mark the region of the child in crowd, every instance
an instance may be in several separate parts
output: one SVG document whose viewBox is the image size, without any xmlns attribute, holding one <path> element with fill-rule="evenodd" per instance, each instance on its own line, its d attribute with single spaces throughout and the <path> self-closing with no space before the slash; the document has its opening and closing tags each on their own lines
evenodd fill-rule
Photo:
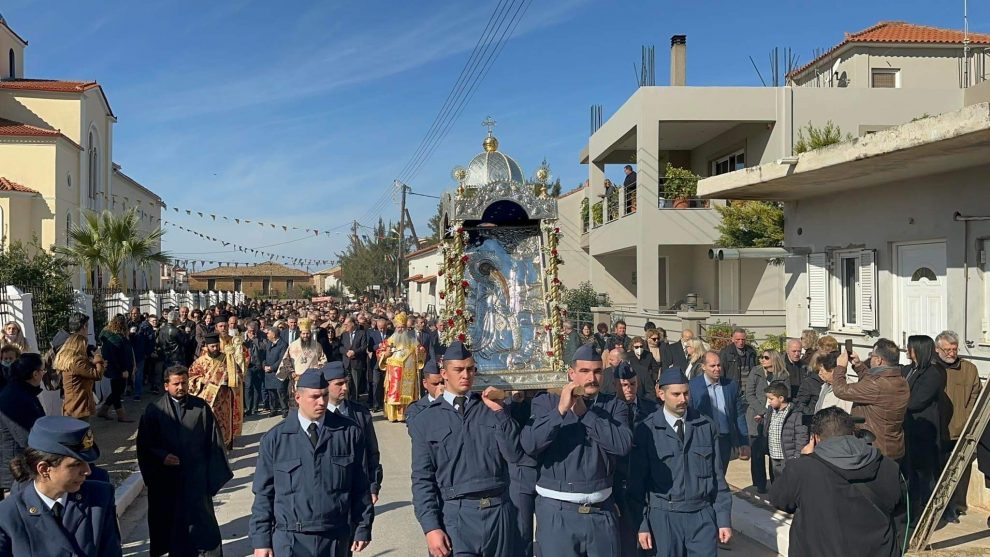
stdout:
<svg viewBox="0 0 990 557">
<path fill-rule="evenodd" d="M 782 382 L 773 382 L 765 390 L 768 403 L 768 408 L 763 422 L 767 425 L 765 430 L 768 437 L 768 450 L 771 461 L 773 477 L 778 477 L 784 471 L 786 460 L 798 458 L 809 439 L 807 427 L 803 424 L 803 414 L 790 403 L 791 394 L 787 385 Z"/>
</svg>

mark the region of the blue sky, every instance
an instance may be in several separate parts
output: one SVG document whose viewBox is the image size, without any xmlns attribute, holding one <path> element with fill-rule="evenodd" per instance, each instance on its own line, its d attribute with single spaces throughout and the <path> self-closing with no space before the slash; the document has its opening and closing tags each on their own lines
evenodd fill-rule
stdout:
<svg viewBox="0 0 990 557">
<path fill-rule="evenodd" d="M 25 59 L 26 77 L 99 80 L 119 120 L 114 129 L 114 159 L 128 173 L 175 206 L 283 224 L 345 231 L 356 217 L 371 226 L 379 215 L 396 220 L 399 206 L 390 201 L 378 212 L 374 206 L 416 150 L 498 1 L 218 1 L 114 0 L 86 3 L 57 0 L 10 0 L 1 9 L 11 27 L 30 42 Z M 667 84 L 671 34 L 688 34 L 688 83 L 694 85 L 760 85 L 748 57 L 753 56 L 766 76 L 768 51 L 775 46 L 790 47 L 807 63 L 815 48 L 829 48 L 849 33 L 887 19 L 961 29 L 963 0 L 776 1 L 670 0 L 534 0 L 525 18 L 448 136 L 410 184 L 418 192 L 435 195 L 451 186 L 450 171 L 479 153 L 484 131 L 480 123 L 489 113 L 497 119 L 502 150 L 517 159 L 529 175 L 545 156 L 567 190 L 582 182 L 588 173 L 577 157 L 588 136 L 588 105 L 603 104 L 606 118 L 635 90 L 634 68 L 644 44 L 656 44 L 657 85 Z M 245 246 L 258 247 L 306 238 L 264 250 L 301 258 L 330 259 L 346 242 L 345 234 L 315 237 L 205 221 L 168 211 L 175 223 Z M 165 247 L 182 258 L 251 261 L 251 257 L 169 227 Z M 426 221 L 435 211 L 435 200 L 410 197 L 410 208 L 418 231 L 427 234 Z M 990 4 L 970 1 L 970 29 L 990 33 Z"/>
</svg>

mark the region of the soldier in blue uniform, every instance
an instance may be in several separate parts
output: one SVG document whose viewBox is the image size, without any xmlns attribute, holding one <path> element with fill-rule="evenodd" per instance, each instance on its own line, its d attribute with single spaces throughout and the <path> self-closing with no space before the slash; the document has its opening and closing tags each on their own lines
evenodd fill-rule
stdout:
<svg viewBox="0 0 990 557">
<path fill-rule="evenodd" d="M 254 478 L 253 491 L 255 495 L 249 529 L 255 557 L 303 555 L 317 557 L 345 557 L 349 550 L 362 551 L 370 542 L 374 514 L 365 459 L 366 450 L 364 436 L 355 422 L 336 413 L 326 412 L 328 399 L 327 386 L 322 370 L 312 368 L 300 375 L 294 397 L 298 407 L 262 438 Z"/>
<path fill-rule="evenodd" d="M 408 427 L 412 440 L 412 488 L 415 513 L 425 535 L 431 557 L 461 556 L 502 557 L 518 555 L 514 545 L 517 538 L 509 495 L 508 463 L 517 462 L 521 455 L 516 424 L 500 403 L 488 398 L 493 389 L 489 387 L 480 395 L 471 392 L 477 370 L 472 354 L 459 342 L 454 342 L 445 352 L 442 374 L 445 384 L 444 392 L 417 415 Z"/>
<path fill-rule="evenodd" d="M 637 540 L 640 522 L 632 519 L 633 514 L 628 495 L 629 479 L 632 475 L 631 454 L 618 459 L 615 475 L 614 488 L 615 497 L 619 512 L 619 533 L 620 553 L 622 557 L 634 557 L 640 554 L 637 548 Z M 639 376 L 628 362 L 620 362 L 614 369 L 618 397 L 628 405 L 630 429 L 634 431 L 636 426 L 646 420 L 659 408 L 657 403 L 653 400 L 637 396 L 640 388 Z M 653 389 L 652 383 L 648 388 Z"/>
<path fill-rule="evenodd" d="M 328 383 L 328 411 L 336 411 L 341 415 L 350 419 L 358 425 L 364 435 L 366 452 L 365 459 L 370 485 L 372 504 L 377 504 L 383 477 L 383 470 L 378 440 L 373 424 L 372 415 L 368 407 L 349 398 L 349 375 L 340 361 L 328 362 L 322 369 L 324 376 Z"/>
<path fill-rule="evenodd" d="M 595 345 L 579 346 L 567 374 L 571 382 L 563 387 L 560 395 L 545 393 L 534 398 L 531 417 L 521 436 L 523 449 L 537 460 L 539 476 L 537 482 L 536 521 L 537 525 L 536 542 L 542 553 L 556 557 L 616 557 L 620 554 L 618 544 L 619 536 L 613 482 L 617 459 L 628 454 L 632 445 L 628 405 L 612 396 L 600 393 L 603 372 L 601 354 Z M 583 395 L 573 393 L 579 386 L 583 391 Z"/>
<path fill-rule="evenodd" d="M 431 359 L 426 362 L 422 371 L 422 376 L 421 385 L 426 394 L 409 405 L 405 411 L 405 415 L 407 428 L 412 418 L 428 406 L 435 400 L 441 396 L 444 388 L 444 383 L 437 364 L 436 360 Z"/>
<path fill-rule="evenodd" d="M 87 480 L 90 473 L 89 464 L 100 456 L 88 423 L 73 418 L 51 416 L 38 419 L 30 431 L 26 449 L 10 463 L 15 479 L 22 484 L 17 492 L 0 503 L 0 557 L 75 555 L 90 557 L 118 557 L 122 555 L 121 541 L 118 527 L 113 487 L 108 483 Z"/>
<path fill-rule="evenodd" d="M 536 459 L 524 452 L 518 462 L 509 464 L 510 482 L 510 498 L 516 510 L 519 539 L 518 543 L 519 555 L 526 557 L 532 557 L 534 553 L 534 523 L 536 492 L 536 484 L 538 476 Z M 507 409 L 520 430 L 527 424 L 531 414 L 531 400 L 527 399 L 524 392 L 515 392 L 507 401 Z"/>
<path fill-rule="evenodd" d="M 730 519 L 731 496 L 720 465 L 717 427 L 712 420 L 691 407 L 688 380 L 678 368 L 669 368 L 662 373 L 659 380 L 659 395 L 663 403 L 662 410 L 654 413 L 646 420 L 636 426 L 631 467 L 641 473 L 631 475 L 629 494 L 634 518 L 640 521 L 638 541 L 641 548 L 656 551 L 660 557 L 708 557 L 716 555 L 718 542 L 728 543 L 732 535 Z"/>
</svg>

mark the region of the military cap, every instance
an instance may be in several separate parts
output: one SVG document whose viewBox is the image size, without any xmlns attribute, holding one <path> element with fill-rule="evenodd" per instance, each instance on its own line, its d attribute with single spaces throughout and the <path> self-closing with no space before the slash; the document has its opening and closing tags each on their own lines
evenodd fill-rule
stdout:
<svg viewBox="0 0 990 557">
<path fill-rule="evenodd" d="M 602 356 L 596 345 L 592 343 L 581 345 L 576 351 L 575 350 L 571 363 L 579 361 L 600 361 Z"/>
<path fill-rule="evenodd" d="M 28 446 L 37 450 L 52 454 L 72 457 L 90 463 L 96 461 L 100 455 L 100 449 L 96 446 L 90 425 L 86 421 L 64 416 L 45 416 L 38 419 L 32 427 L 28 436 Z"/>
<path fill-rule="evenodd" d="M 324 379 L 328 382 L 345 378 L 347 374 L 342 362 L 338 361 L 332 361 L 323 366 L 322 371 Z"/>
<path fill-rule="evenodd" d="M 309 369 L 304 372 L 297 381 L 296 387 L 299 388 L 324 389 L 328 387 L 327 382 L 321 369 Z"/>
<path fill-rule="evenodd" d="M 204 335 L 203 340 L 203 345 L 215 344 L 219 344 L 219 334 L 215 332 L 211 332 Z"/>
<path fill-rule="evenodd" d="M 423 375 L 434 375 L 440 373 L 437 362 L 433 359 L 431 359 L 426 362 L 422 371 Z"/>
<path fill-rule="evenodd" d="M 662 387 L 667 385 L 682 384 L 688 384 L 689 380 L 687 378 L 679 368 L 672 368 L 674 367 L 663 370 L 658 379 L 658 385 Z"/>
<path fill-rule="evenodd" d="M 444 360 L 465 360 L 472 357 L 472 353 L 459 341 L 454 341 L 447 349 L 444 354 Z"/>
<path fill-rule="evenodd" d="M 627 362 L 623 361 L 618 364 L 614 369 L 614 375 L 616 379 L 621 380 L 630 380 L 636 377 L 636 374 L 631 365 Z"/>
</svg>

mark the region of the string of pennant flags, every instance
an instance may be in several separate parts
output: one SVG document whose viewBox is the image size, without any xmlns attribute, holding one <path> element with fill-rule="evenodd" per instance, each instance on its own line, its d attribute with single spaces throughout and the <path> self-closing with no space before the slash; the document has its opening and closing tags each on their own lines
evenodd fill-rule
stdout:
<svg viewBox="0 0 990 557">
<path fill-rule="evenodd" d="M 241 225 L 257 225 L 263 228 L 286 232 L 293 231 L 303 231 L 307 233 L 312 233 L 316 236 L 325 235 L 347 235 L 350 231 L 312 228 L 280 224 L 238 217 L 234 217 L 174 206 L 169 206 L 163 202 L 159 203 L 143 202 L 139 199 L 133 200 L 138 211 L 139 218 L 146 219 L 150 222 L 161 223 L 164 219 L 142 209 L 142 205 L 157 205 L 162 209 L 166 211 L 171 208 L 174 213 L 195 217 L 214 222 L 226 222 Z M 129 197 L 110 193 L 109 200 L 115 208 L 119 200 L 125 209 L 133 202 Z M 337 228 L 349 227 L 350 223 Z M 104 198 L 108 197 L 104 193 Z"/>
<path fill-rule="evenodd" d="M 198 259 L 173 259 L 173 266 L 180 268 L 187 269 L 195 273 L 198 266 L 205 268 L 228 267 L 236 268 L 243 267 L 252 267 L 261 264 L 257 262 L 223 261 Z M 333 265 L 332 260 L 325 263 L 325 265 Z M 304 265 L 308 270 L 311 265 Z"/>
<path fill-rule="evenodd" d="M 297 265 L 325 265 L 333 263 L 336 260 L 330 259 L 321 259 L 301 258 L 282 255 L 257 249 L 251 248 L 217 238 L 163 219 L 161 223 L 194 235 L 203 239 L 218 243 L 225 247 L 231 248 L 244 253 L 249 253 L 253 255 L 265 257 L 273 261 L 280 261 Z M 218 261 L 210 261 L 211 264 L 218 263 L 225 263 Z"/>
</svg>

